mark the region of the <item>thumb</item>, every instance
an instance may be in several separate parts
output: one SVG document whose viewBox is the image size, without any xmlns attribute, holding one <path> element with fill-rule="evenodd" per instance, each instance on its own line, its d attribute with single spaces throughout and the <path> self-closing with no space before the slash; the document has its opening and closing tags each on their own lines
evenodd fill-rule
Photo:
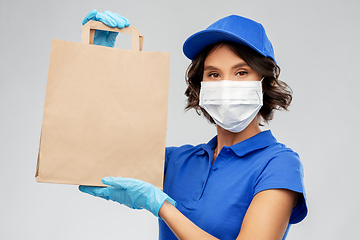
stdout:
<svg viewBox="0 0 360 240">
<path fill-rule="evenodd" d="M 118 35 L 118 32 L 113 32 L 109 31 L 108 34 L 107 40 L 109 44 L 113 47 L 115 43 L 117 35 Z"/>
<path fill-rule="evenodd" d="M 120 177 L 105 177 L 101 180 L 103 184 L 108 185 L 115 188 L 119 188 L 126 189 L 132 186 L 133 186 L 133 179 L 126 178 Z"/>
</svg>

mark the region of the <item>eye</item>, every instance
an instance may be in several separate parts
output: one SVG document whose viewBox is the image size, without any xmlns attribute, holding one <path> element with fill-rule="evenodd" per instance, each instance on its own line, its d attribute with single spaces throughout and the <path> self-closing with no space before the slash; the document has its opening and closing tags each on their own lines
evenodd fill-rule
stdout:
<svg viewBox="0 0 360 240">
<path fill-rule="evenodd" d="M 209 72 L 208 77 L 214 78 L 218 78 L 221 76 L 217 73 L 210 73 Z"/>
<path fill-rule="evenodd" d="M 243 76 L 247 74 L 249 72 L 245 71 L 239 71 L 239 73 L 238 71 L 236 75 L 241 76 Z"/>
</svg>

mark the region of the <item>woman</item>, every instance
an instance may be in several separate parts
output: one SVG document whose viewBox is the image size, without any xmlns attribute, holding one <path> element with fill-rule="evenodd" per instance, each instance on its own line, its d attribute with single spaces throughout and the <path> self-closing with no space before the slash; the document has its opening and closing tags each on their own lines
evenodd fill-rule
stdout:
<svg viewBox="0 0 360 240">
<path fill-rule="evenodd" d="M 276 64 L 272 46 L 261 24 L 239 16 L 232 15 L 219 20 L 204 30 L 194 34 L 186 40 L 183 47 L 184 53 L 192 61 L 187 72 L 188 87 L 185 93 L 188 98 L 187 109 L 194 108 L 199 114 L 203 114 L 211 123 L 216 124 L 217 135 L 206 144 L 166 148 L 164 189 L 160 190 L 150 184 L 134 179 L 106 177 L 102 181 L 108 188 L 80 186 L 80 190 L 93 195 L 112 200 L 136 209 L 145 208 L 159 218 L 159 239 L 285 239 L 291 224 L 299 222 L 306 216 L 307 212 L 303 182 L 302 165 L 297 154 L 282 144 L 277 142 L 270 131 L 261 132 L 259 125 L 272 119 L 273 112 L 278 109 L 287 109 L 292 99 L 290 90 L 286 84 L 278 80 L 280 69 Z M 110 12 L 98 13 L 91 11 L 82 23 L 92 20 L 99 20 L 112 27 L 122 27 L 129 23 L 119 15 Z M 116 37 L 107 32 L 96 32 L 94 43 L 112 47 Z"/>
</svg>

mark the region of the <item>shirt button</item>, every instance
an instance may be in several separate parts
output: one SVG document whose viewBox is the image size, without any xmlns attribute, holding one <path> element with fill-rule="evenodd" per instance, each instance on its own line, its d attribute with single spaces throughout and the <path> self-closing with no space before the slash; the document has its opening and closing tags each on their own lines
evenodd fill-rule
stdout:
<svg viewBox="0 0 360 240">
<path fill-rule="evenodd" d="M 218 169 L 218 167 L 213 167 L 213 171 L 217 171 Z"/>
<path fill-rule="evenodd" d="M 229 147 L 227 150 L 226 148 L 226 152 L 229 152 L 230 151 Z"/>
</svg>

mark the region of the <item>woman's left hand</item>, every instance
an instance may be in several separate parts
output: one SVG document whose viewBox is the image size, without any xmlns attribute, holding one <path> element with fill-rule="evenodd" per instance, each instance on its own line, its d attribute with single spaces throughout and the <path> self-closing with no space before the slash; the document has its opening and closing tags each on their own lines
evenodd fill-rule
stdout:
<svg viewBox="0 0 360 240">
<path fill-rule="evenodd" d="M 106 177 L 102 179 L 102 183 L 109 186 L 105 188 L 104 187 L 84 186 L 79 186 L 79 190 L 86 193 L 109 200 L 115 201 L 134 209 L 146 209 L 158 217 L 159 210 L 163 204 L 166 200 L 172 204 L 172 205 L 176 206 L 176 202 L 172 199 L 165 193 L 153 185 L 143 181 L 135 179 L 118 177 Z"/>
<path fill-rule="evenodd" d="M 130 23 L 128 19 L 116 13 L 114 13 L 110 11 L 104 11 L 104 13 L 98 12 L 94 9 L 87 14 L 83 20 L 82 23 L 84 26 L 89 20 L 99 21 L 103 22 L 106 25 L 110 27 L 114 27 L 121 28 L 127 27 L 131 24 Z M 100 30 L 95 30 L 94 45 L 98 45 L 110 47 L 114 47 L 116 39 L 118 32 L 112 32 Z"/>
</svg>

